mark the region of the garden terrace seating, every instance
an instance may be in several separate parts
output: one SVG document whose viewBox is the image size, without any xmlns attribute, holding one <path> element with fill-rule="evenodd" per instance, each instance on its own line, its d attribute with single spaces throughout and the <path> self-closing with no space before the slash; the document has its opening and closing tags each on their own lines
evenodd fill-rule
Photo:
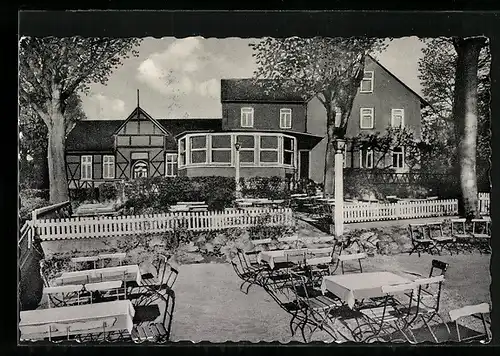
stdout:
<svg viewBox="0 0 500 356">
<path fill-rule="evenodd" d="M 480 303 L 482 304 L 472 305 L 466 306 L 461 308 L 452 310 L 449 312 L 449 316 L 452 322 L 455 322 L 457 337 L 459 342 L 468 341 L 479 340 L 483 343 L 489 343 L 491 340 L 491 333 L 488 326 L 488 323 L 485 316 L 490 314 L 490 307 L 488 303 Z M 459 320 L 463 319 L 468 317 L 474 317 L 480 319 L 482 323 L 483 329 L 481 332 L 478 332 L 471 336 L 466 337 L 462 337 L 461 332 L 460 334 Z"/>
<path fill-rule="evenodd" d="M 443 230 L 443 222 L 435 222 L 431 223 L 426 223 L 430 238 L 435 241 L 436 249 L 440 255 L 444 248 L 447 248 L 450 252 L 452 254 L 451 246 L 455 244 L 455 239 L 451 236 L 444 235 Z"/>
<path fill-rule="evenodd" d="M 327 248 L 308 249 L 306 256 L 305 265 L 310 275 L 314 282 L 321 282 L 322 276 L 327 275 L 334 272 L 331 272 L 333 260 L 333 255 L 334 249 L 332 246 Z"/>
<path fill-rule="evenodd" d="M 325 331 L 336 340 L 338 339 L 338 335 L 334 327 L 333 322 L 330 317 L 330 314 L 334 309 L 342 307 L 341 301 L 322 294 L 320 291 L 313 289 L 307 284 L 307 277 L 292 271 L 290 273 L 292 289 L 299 304 L 300 308 L 297 312 L 305 314 L 300 318 L 304 321 L 295 328 L 292 327 L 292 336 L 299 325 L 301 328 L 302 336 L 305 342 L 309 341 L 307 339 L 304 328 L 309 320 L 315 327 L 311 327 L 309 338 L 310 339 L 315 330 L 319 329 Z M 292 325 L 294 319 L 292 319 L 291 324 Z"/>
<path fill-rule="evenodd" d="M 257 264 L 253 264 L 247 260 L 247 254 L 242 250 L 238 248 L 236 258 L 238 262 L 231 261 L 232 266 L 239 278 L 243 280 L 240 286 L 240 289 L 243 293 L 248 294 L 249 288 L 254 284 L 261 285 L 260 278 L 262 273 L 266 270 L 266 266 L 261 266 Z M 246 291 L 243 290 L 246 283 L 247 285 Z"/>
<path fill-rule="evenodd" d="M 415 288 L 415 283 L 401 283 L 403 284 L 388 285 L 382 286 L 383 300 L 382 305 L 376 303 L 375 306 L 363 307 L 358 309 L 368 323 L 361 325 L 353 331 L 353 336 L 359 341 L 367 342 L 372 341 L 386 341 L 387 336 L 392 341 L 397 341 L 394 338 L 394 331 L 398 331 L 404 337 L 403 341 L 407 341 L 411 343 L 416 343 L 415 337 L 407 326 L 408 310 L 410 310 L 413 298 L 410 298 L 406 307 L 393 297 L 397 294 L 403 294 L 409 291 L 413 292 Z M 369 331 L 363 332 L 362 327 L 366 325 L 369 327 Z M 411 334 L 411 340 L 408 336 L 407 333 Z M 392 329 L 392 332 L 388 332 L 388 329 Z M 363 335 L 368 332 L 368 336 Z"/>
<path fill-rule="evenodd" d="M 358 253 L 356 254 L 342 254 L 338 256 L 338 261 L 340 262 L 342 274 L 346 273 L 345 272 L 344 263 L 348 261 L 358 261 L 359 269 L 357 268 L 353 268 L 355 269 L 348 270 L 348 272 L 357 272 L 357 271 L 361 273 L 363 272 L 361 260 L 367 258 L 367 257 L 366 253 Z"/>
<path fill-rule="evenodd" d="M 112 253 L 108 254 L 102 254 L 98 255 L 98 258 L 101 262 L 101 268 L 104 268 L 105 266 L 105 261 L 111 261 L 115 260 L 119 262 L 117 263 L 121 266 L 123 265 L 123 261 L 126 257 L 126 253 Z"/>
<path fill-rule="evenodd" d="M 451 219 L 451 235 L 455 240 L 455 245 L 457 249 L 460 247 L 467 250 L 472 253 L 473 245 L 473 238 L 472 233 L 467 232 L 466 225 L 466 218 L 460 218 L 458 219 Z"/>
<path fill-rule="evenodd" d="M 472 234 L 474 243 L 478 248 L 481 253 L 484 251 L 491 252 L 491 247 L 490 242 L 491 236 L 490 225 L 491 221 L 489 217 L 486 217 L 482 219 L 471 219 L 472 225 Z"/>
<path fill-rule="evenodd" d="M 451 333 L 448 326 L 444 321 L 440 313 L 440 305 L 442 286 L 444 279 L 444 274 L 433 276 L 433 277 L 417 279 L 413 282 L 418 288 L 415 304 L 415 306 L 406 311 L 414 316 L 406 322 L 409 328 L 419 319 L 423 322 L 433 338 L 435 342 L 440 342 L 430 325 L 432 320 L 439 319 L 438 323 L 440 322 L 444 324 L 449 334 Z"/>
<path fill-rule="evenodd" d="M 409 228 L 410 236 L 413 246 L 412 250 L 408 253 L 410 255 L 415 252 L 417 252 L 419 257 L 423 251 L 432 254 L 432 250 L 437 250 L 436 241 L 430 237 L 428 231 L 427 224 L 409 224 Z"/>
<path fill-rule="evenodd" d="M 90 302 L 91 295 L 84 290 L 84 285 L 67 285 L 69 286 L 47 287 L 43 287 L 43 294 L 48 296 L 48 307 L 61 307 L 65 306 L 85 304 Z"/>
</svg>

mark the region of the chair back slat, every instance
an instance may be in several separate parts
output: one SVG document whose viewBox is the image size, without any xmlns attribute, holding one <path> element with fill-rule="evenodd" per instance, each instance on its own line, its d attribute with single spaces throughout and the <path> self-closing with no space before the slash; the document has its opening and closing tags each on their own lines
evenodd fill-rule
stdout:
<svg viewBox="0 0 500 356">
<path fill-rule="evenodd" d="M 490 307 L 488 303 L 483 303 L 475 305 L 471 305 L 449 311 L 449 316 L 451 320 L 451 321 L 455 321 L 463 317 L 470 316 L 478 314 L 485 314 L 490 312 Z"/>
</svg>

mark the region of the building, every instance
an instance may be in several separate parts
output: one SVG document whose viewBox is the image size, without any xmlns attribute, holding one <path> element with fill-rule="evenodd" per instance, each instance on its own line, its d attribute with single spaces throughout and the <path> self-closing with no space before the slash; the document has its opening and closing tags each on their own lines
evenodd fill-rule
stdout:
<svg viewBox="0 0 500 356">
<path fill-rule="evenodd" d="M 153 119 L 139 104 L 125 120 L 87 120 L 78 122 L 68 136 L 66 143 L 66 165 L 70 189 L 95 186 L 105 181 L 122 180 L 139 177 L 164 176 L 234 176 L 236 153 L 240 158 L 240 177 L 277 176 L 289 178 L 309 178 L 322 183 L 326 142 L 326 111 L 317 99 L 308 100 L 290 90 L 267 90 L 266 80 L 238 79 L 222 79 L 221 84 L 222 118 Z M 403 125 L 414 130 L 416 137 L 420 137 L 421 116 L 420 109 L 425 101 L 370 56 L 366 61 L 365 76 L 355 100 L 347 130 L 347 136 L 354 137 L 360 132 L 383 131 L 389 125 Z M 372 152 L 349 152 L 349 144 L 346 156 L 346 167 L 372 168 L 375 157 Z M 394 148 L 394 154 L 398 168 L 404 169 L 404 148 Z"/>
</svg>

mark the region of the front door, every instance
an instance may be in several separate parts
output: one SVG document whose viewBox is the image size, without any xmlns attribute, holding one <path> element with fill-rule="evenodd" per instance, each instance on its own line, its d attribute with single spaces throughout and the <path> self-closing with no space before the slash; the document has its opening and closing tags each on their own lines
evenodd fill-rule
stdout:
<svg viewBox="0 0 500 356">
<path fill-rule="evenodd" d="M 148 165 L 146 161 L 141 160 L 134 162 L 132 169 L 132 175 L 134 179 L 139 178 L 144 178 L 148 177 Z"/>
<path fill-rule="evenodd" d="M 300 150 L 299 153 L 299 178 L 302 179 L 309 179 L 309 175 L 310 155 L 310 151 L 306 150 Z"/>
</svg>

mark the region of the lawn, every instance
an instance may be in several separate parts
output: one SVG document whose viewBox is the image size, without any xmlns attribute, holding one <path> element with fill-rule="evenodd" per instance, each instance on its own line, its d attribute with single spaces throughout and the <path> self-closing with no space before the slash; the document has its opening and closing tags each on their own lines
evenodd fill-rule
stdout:
<svg viewBox="0 0 500 356">
<path fill-rule="evenodd" d="M 247 296 L 239 290 L 240 281 L 229 264 L 211 263 L 204 264 L 180 265 L 179 277 L 174 287 L 176 297 L 171 339 L 173 341 L 190 340 L 195 342 L 202 341 L 220 342 L 229 341 L 274 341 L 287 342 L 295 340 L 302 341 L 298 336 L 292 338 L 289 329 L 290 316 L 278 306 L 274 300 L 260 287 L 254 285 Z M 490 302 L 490 256 L 477 254 L 451 255 L 436 257 L 450 264 L 442 295 L 442 311 L 444 316 L 451 309 L 482 302 Z M 392 256 L 375 256 L 364 261 L 364 271 L 389 271 L 404 275 L 403 271 L 408 271 L 428 274 L 433 256 L 427 255 L 418 256 L 404 254 Z M 319 333 L 314 339 L 323 340 L 323 336 Z"/>
</svg>

